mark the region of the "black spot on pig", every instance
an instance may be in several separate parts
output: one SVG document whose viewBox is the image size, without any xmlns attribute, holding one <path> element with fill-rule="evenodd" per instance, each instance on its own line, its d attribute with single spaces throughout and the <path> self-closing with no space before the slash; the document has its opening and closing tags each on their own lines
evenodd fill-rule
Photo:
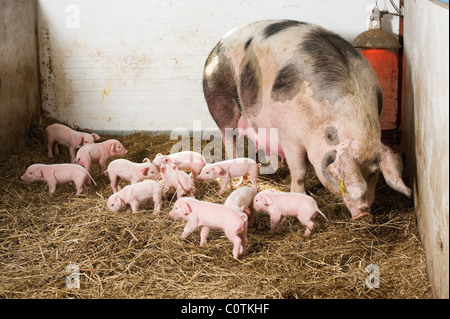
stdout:
<svg viewBox="0 0 450 319">
<path fill-rule="evenodd" d="M 250 37 L 247 41 L 244 46 L 244 49 L 247 50 L 253 40 L 253 37 Z"/>
<path fill-rule="evenodd" d="M 300 79 L 299 72 L 295 64 L 288 64 L 279 70 L 276 76 L 274 83 L 272 87 L 272 99 L 275 101 L 286 102 L 284 101 L 292 100 L 300 89 Z"/>
<path fill-rule="evenodd" d="M 350 79 L 351 73 L 350 59 L 354 58 L 358 59 L 362 59 L 360 53 L 348 42 L 338 35 L 319 27 L 311 31 L 305 36 L 305 40 L 299 44 L 299 50 L 310 57 L 313 62 L 313 70 L 316 76 L 316 80 L 320 82 L 321 87 L 326 88 L 337 86 L 342 88 L 346 85 L 346 81 Z"/>
<path fill-rule="evenodd" d="M 332 126 L 328 127 L 327 127 L 325 131 L 325 139 L 328 145 L 335 145 L 339 144 L 340 140 L 339 141 L 338 133 L 336 127 Z"/>
<path fill-rule="evenodd" d="M 212 50 L 209 55 L 205 63 L 205 68 L 210 64 L 213 58 L 222 54 L 223 50 L 223 44 L 221 39 Z"/>
<path fill-rule="evenodd" d="M 378 88 L 376 92 L 378 107 L 378 115 L 380 116 L 382 111 L 383 101 L 383 97 L 382 92 L 380 88 Z"/>
<path fill-rule="evenodd" d="M 254 106 L 257 102 L 260 89 L 261 70 L 258 61 L 254 58 L 250 58 L 243 62 L 244 66 L 240 75 L 240 86 L 239 90 L 240 94 L 240 101 L 246 108 Z"/>
<path fill-rule="evenodd" d="M 335 161 L 337 152 L 336 150 L 331 150 L 327 152 L 323 158 L 321 165 L 322 171 L 323 176 L 329 181 L 333 183 L 333 182 L 336 183 L 336 182 L 327 169 L 329 165 L 330 165 Z"/>
<path fill-rule="evenodd" d="M 203 88 L 206 101 L 211 115 L 219 128 L 232 127 L 236 127 L 240 114 L 240 106 L 237 87 L 234 77 L 234 70 L 230 60 L 226 58 L 223 52 L 223 47 L 220 41 L 211 52 L 205 64 L 205 71 L 203 75 Z M 217 59 L 217 65 L 210 65 L 213 61 L 213 59 Z"/>
<path fill-rule="evenodd" d="M 264 38 L 266 39 L 280 32 L 289 28 L 305 24 L 307 23 L 293 20 L 281 20 L 283 21 L 273 23 L 265 27 L 263 34 Z"/>
</svg>

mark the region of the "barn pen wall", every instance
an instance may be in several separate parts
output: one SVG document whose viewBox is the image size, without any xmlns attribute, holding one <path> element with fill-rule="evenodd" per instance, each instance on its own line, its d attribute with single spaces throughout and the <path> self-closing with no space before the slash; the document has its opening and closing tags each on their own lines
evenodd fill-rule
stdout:
<svg viewBox="0 0 450 319">
<path fill-rule="evenodd" d="M 405 56 L 404 71 L 404 100 L 403 121 L 402 125 L 404 134 L 403 145 L 406 150 L 407 170 L 412 178 L 415 206 L 423 244 L 426 252 L 428 273 L 434 297 L 439 298 L 449 298 L 449 139 L 449 14 L 448 5 L 442 5 L 437 1 L 418 0 L 414 1 L 405 1 L 404 36 L 404 52 Z M 427 21 L 427 23 L 416 23 L 419 21 Z"/>
<path fill-rule="evenodd" d="M 177 1 L 155 0 L 129 2 L 118 0 L 108 1 L 108 7 L 99 1 L 40 0 L 38 16 L 39 32 L 39 48 L 41 61 L 43 109 L 49 112 L 51 116 L 70 125 L 97 131 L 152 131 L 171 130 L 179 127 L 193 129 L 193 120 L 201 121 L 201 129 L 216 127 L 207 109 L 202 90 L 202 76 L 204 64 L 209 53 L 221 37 L 230 30 L 251 21 L 266 19 L 294 19 L 318 24 L 336 32 L 349 41 L 368 28 L 370 14 L 375 1 L 371 0 L 324 1 L 310 0 L 244 0 L 214 1 L 192 0 Z M 383 29 L 398 35 L 398 17 L 383 18 Z M 390 2 L 386 1 L 386 8 L 393 12 Z"/>
<path fill-rule="evenodd" d="M 32 122 L 40 113 L 40 106 L 38 72 L 38 59 L 36 27 L 37 23 L 37 2 L 28 0 L 0 0 L 0 159 L 5 157 L 12 149 L 21 145 L 25 142 L 28 130 Z"/>
</svg>

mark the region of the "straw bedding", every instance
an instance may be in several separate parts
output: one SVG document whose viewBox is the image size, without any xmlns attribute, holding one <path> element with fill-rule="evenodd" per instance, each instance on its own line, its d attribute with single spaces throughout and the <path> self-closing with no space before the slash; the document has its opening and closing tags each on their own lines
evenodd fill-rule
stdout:
<svg viewBox="0 0 450 319">
<path fill-rule="evenodd" d="M 47 185 L 42 182 L 28 184 L 18 179 L 29 165 L 36 163 L 55 163 L 66 162 L 70 159 L 67 150 L 60 146 L 60 155 L 52 159 L 46 157 L 45 127 L 55 121 L 43 116 L 34 126 L 24 147 L 18 149 L 0 164 L 0 298 L 431 298 L 430 288 L 426 272 L 425 255 L 420 241 L 412 201 L 390 189 L 381 177 L 378 183 L 372 216 L 353 222 L 344 204 L 323 187 L 310 167 L 306 181 L 306 189 L 330 221 L 318 216 L 311 236 L 307 239 L 303 235 L 305 228 L 297 219 L 285 219 L 281 231 L 270 237 L 268 233 L 271 224 L 267 214 L 257 214 L 255 227 L 249 228 L 247 252 L 238 260 L 232 259 L 232 244 L 219 229 L 211 231 L 206 247 L 199 247 L 199 230 L 195 231 L 187 240 L 180 239 L 185 222 L 172 219 L 167 215 L 175 201 L 173 190 L 163 202 L 162 212 L 159 216 L 151 214 L 153 202 L 142 203 L 137 212 L 108 212 L 105 201 L 112 194 L 107 176 L 99 176 L 95 167 L 92 174 L 97 183 L 80 196 L 75 196 L 75 188 L 67 184 L 59 185 L 53 195 L 49 194 Z M 102 141 L 111 138 L 119 139 L 129 151 L 125 158 L 138 162 L 147 156 L 152 160 L 157 153 L 168 153 L 176 141 L 171 141 L 168 136 L 152 137 L 139 134 L 126 136 L 102 136 Z M 284 166 L 272 175 L 261 175 L 258 179 L 258 191 L 272 188 L 280 191 L 289 191 L 290 177 L 288 168 Z M 230 190 L 222 196 L 218 195 L 219 185 L 217 181 L 197 182 L 196 198 L 223 204 Z M 80 270 L 80 289 L 66 288 L 66 266 L 76 264 Z M 380 285 L 378 289 L 366 287 L 366 266 L 376 264 L 380 271 Z"/>
</svg>

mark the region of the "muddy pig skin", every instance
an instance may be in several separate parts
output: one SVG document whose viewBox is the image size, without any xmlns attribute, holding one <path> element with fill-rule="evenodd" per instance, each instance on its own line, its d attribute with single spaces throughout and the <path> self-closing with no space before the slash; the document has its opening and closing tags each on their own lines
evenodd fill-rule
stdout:
<svg viewBox="0 0 450 319">
<path fill-rule="evenodd" d="M 98 163 L 99 167 L 99 175 L 103 174 L 105 170 L 106 161 L 111 157 L 116 156 L 120 156 L 124 155 L 128 152 L 119 141 L 114 139 L 110 139 L 101 143 L 89 144 L 84 146 L 79 149 L 76 156 L 75 163 L 76 163 L 86 168 L 89 173 L 94 163 Z"/>
<path fill-rule="evenodd" d="M 137 183 L 126 186 L 118 192 L 113 194 L 109 197 L 107 202 L 107 206 L 110 211 L 115 212 L 119 211 L 121 208 L 126 207 L 134 212 L 138 210 L 139 204 L 140 203 L 147 200 L 153 199 L 154 205 L 154 214 L 157 215 L 161 210 L 163 187 L 161 184 L 155 181 L 143 181 Z"/>
<path fill-rule="evenodd" d="M 243 186 L 233 191 L 227 198 L 224 204 L 224 206 L 231 208 L 240 213 L 246 213 L 249 217 L 249 223 L 248 221 L 249 226 L 253 226 L 255 219 L 255 214 L 252 209 L 254 196 L 256 195 L 256 190 L 252 188 L 247 186 Z"/>
<path fill-rule="evenodd" d="M 201 181 L 209 180 L 217 178 L 221 178 L 221 187 L 219 193 L 221 196 L 224 193 L 227 185 L 232 189 L 232 178 L 238 177 L 242 177 L 241 181 L 239 182 L 238 187 L 242 185 L 248 178 L 248 175 L 250 175 L 255 193 L 257 190 L 257 185 L 258 167 L 261 166 L 253 160 L 248 158 L 238 158 L 219 162 L 212 164 L 205 164 L 200 174 L 197 179 Z"/>
<path fill-rule="evenodd" d="M 94 181 L 86 169 L 78 165 L 72 164 L 53 164 L 49 165 L 43 164 L 33 164 L 27 168 L 26 172 L 21 177 L 21 179 L 26 182 L 43 181 L 47 182 L 50 193 L 54 193 L 56 189 L 57 184 L 69 183 L 73 182 L 76 187 L 76 194 L 79 195 L 86 189 L 86 184 L 91 185 L 91 181 L 95 183 Z"/>
<path fill-rule="evenodd" d="M 195 197 L 194 193 L 195 189 L 194 183 L 189 176 L 184 172 L 178 169 L 178 166 L 177 166 L 171 162 L 167 164 L 161 164 L 160 171 L 162 177 L 164 181 L 164 197 L 171 187 L 176 189 L 177 199 L 181 198 L 183 194 L 189 194 L 190 197 Z"/>
<path fill-rule="evenodd" d="M 77 150 L 86 144 L 91 144 L 100 139 L 99 135 L 95 133 L 90 134 L 76 131 L 64 125 L 56 123 L 56 124 L 49 125 L 46 129 L 47 141 L 48 157 L 53 158 L 53 151 L 55 154 L 59 154 L 58 145 L 59 144 L 69 148 L 69 151 L 72 164 L 75 160 L 76 150 Z"/>
<path fill-rule="evenodd" d="M 256 211 L 265 211 L 269 213 L 271 220 L 271 224 L 270 235 L 277 231 L 282 220 L 286 217 L 290 216 L 297 217 L 300 222 L 307 227 L 305 232 L 305 236 L 309 236 L 314 226 L 314 219 L 319 213 L 328 221 L 324 214 L 320 211 L 314 199 L 306 194 L 294 193 L 277 193 L 273 189 L 261 192 L 256 195 L 253 201 L 253 206 Z"/>
<path fill-rule="evenodd" d="M 161 177 L 158 170 L 154 164 L 150 162 L 149 158 L 145 158 L 142 163 L 134 163 L 128 160 L 124 159 L 117 159 L 110 162 L 106 171 L 104 172 L 108 174 L 111 183 L 111 187 L 114 193 L 121 190 L 120 183 L 121 179 L 126 180 L 133 184 L 143 181 L 144 179 L 148 179 L 159 180 Z"/>
<path fill-rule="evenodd" d="M 196 181 L 198 176 L 206 162 L 204 158 L 200 153 L 191 151 L 184 151 L 168 155 L 164 155 L 160 153 L 157 154 L 152 162 L 159 168 L 162 163 L 169 163 L 169 159 L 176 165 L 177 165 L 180 170 L 191 170 L 193 175 L 193 180 Z"/>
<path fill-rule="evenodd" d="M 228 239 L 233 242 L 234 246 L 233 251 L 233 257 L 237 259 L 244 253 L 247 245 L 247 215 L 244 213 L 237 214 L 234 210 L 223 205 L 207 202 L 185 197 L 177 200 L 169 214 L 171 218 L 188 221 L 181 236 L 184 240 L 195 230 L 201 226 L 201 238 L 200 247 L 206 244 L 208 234 L 211 228 L 217 228 L 223 230 Z"/>
<path fill-rule="evenodd" d="M 221 131 L 228 159 L 234 157 L 235 141 L 232 135 L 226 134 L 227 128 L 240 130 L 241 134 L 257 140 L 258 148 L 265 147 L 255 134 L 262 129 L 277 129 L 278 150 L 284 155 L 291 174 L 291 192 L 305 193 L 304 182 L 309 160 L 322 184 L 335 195 L 342 198 L 354 219 L 367 215 L 375 198 L 375 186 L 380 171 L 390 187 L 410 197 L 411 191 L 402 180 L 402 163 L 400 158 L 381 142 L 381 132 L 379 118 L 382 108 L 382 92 L 378 77 L 366 59 L 349 43 L 337 34 L 313 24 L 290 20 L 264 20 L 246 24 L 228 32 L 212 50 L 206 61 L 203 76 L 203 89 L 210 113 Z M 269 153 L 275 152 L 277 148 L 272 148 Z M 264 141 L 274 139 L 266 136 Z"/>
</svg>

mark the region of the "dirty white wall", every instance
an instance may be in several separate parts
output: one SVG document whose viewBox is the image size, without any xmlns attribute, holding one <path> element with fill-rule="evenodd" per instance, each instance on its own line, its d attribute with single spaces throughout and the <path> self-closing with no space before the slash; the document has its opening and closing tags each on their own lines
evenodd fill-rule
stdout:
<svg viewBox="0 0 450 319">
<path fill-rule="evenodd" d="M 449 11 L 447 6 L 428 0 L 405 1 L 404 34 L 404 52 L 405 58 L 403 128 L 404 136 L 403 143 L 406 150 L 407 168 L 411 177 L 414 190 L 414 199 L 422 240 L 426 253 L 429 279 L 432 285 L 433 295 L 437 298 L 449 298 L 449 135 Z M 426 23 L 416 23 L 419 21 L 426 21 Z"/>
<path fill-rule="evenodd" d="M 33 119 L 39 117 L 40 106 L 38 76 L 38 58 L 36 29 L 37 17 L 37 8 L 36 1 L 24 0 L 0 0 L 0 158 L 5 157 L 14 148 L 20 147 L 25 141 L 28 131 Z"/>
<path fill-rule="evenodd" d="M 226 0 L 135 0 L 131 1 L 113 0 L 109 1 L 93 0 L 39 0 L 39 29 L 43 108 L 56 118 L 71 125 L 98 131 L 165 130 L 181 127 L 192 129 L 194 120 L 200 120 L 202 128 L 215 127 L 207 109 L 202 90 L 202 71 L 207 55 L 220 38 L 231 29 L 248 22 L 261 19 L 295 19 L 319 24 L 338 33 L 350 41 L 368 28 L 368 19 L 375 2 L 374 0 Z M 398 34 L 398 17 L 385 18 L 383 28 Z M 378 0 L 379 8 L 395 12 L 388 0 Z"/>
</svg>

